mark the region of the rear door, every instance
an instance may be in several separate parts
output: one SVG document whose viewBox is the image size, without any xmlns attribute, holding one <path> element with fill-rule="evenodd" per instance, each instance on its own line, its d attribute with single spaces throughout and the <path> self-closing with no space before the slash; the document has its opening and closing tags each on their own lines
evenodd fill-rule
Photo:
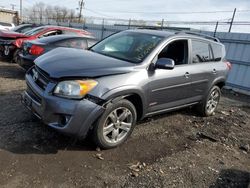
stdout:
<svg viewBox="0 0 250 188">
<path fill-rule="evenodd" d="M 199 100 L 201 100 L 209 89 L 209 87 L 216 76 L 217 72 L 216 67 L 216 62 L 212 60 L 214 59 L 210 43 L 209 41 L 196 39 L 192 39 L 191 42 L 191 62 L 192 68 L 190 72 L 192 79 L 192 88 L 194 97 L 195 97 Z"/>
</svg>

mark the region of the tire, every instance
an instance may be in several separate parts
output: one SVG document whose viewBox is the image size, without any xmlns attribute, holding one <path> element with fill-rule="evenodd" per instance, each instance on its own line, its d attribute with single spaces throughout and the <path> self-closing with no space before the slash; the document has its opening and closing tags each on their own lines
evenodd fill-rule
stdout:
<svg viewBox="0 0 250 188">
<path fill-rule="evenodd" d="M 93 138 L 94 141 L 97 146 L 103 149 L 108 149 L 116 147 L 124 143 L 131 134 L 133 130 L 136 123 L 137 117 L 136 109 L 135 108 L 133 104 L 129 101 L 125 99 L 123 99 L 113 103 L 110 103 L 107 107 L 105 111 L 95 124 L 92 132 Z"/>
<path fill-rule="evenodd" d="M 217 86 L 213 86 L 209 91 L 208 93 L 202 102 L 198 105 L 196 107 L 197 110 L 200 115 L 205 117 L 214 115 L 214 113 L 218 106 L 221 95 L 221 91 L 219 87 Z"/>
</svg>

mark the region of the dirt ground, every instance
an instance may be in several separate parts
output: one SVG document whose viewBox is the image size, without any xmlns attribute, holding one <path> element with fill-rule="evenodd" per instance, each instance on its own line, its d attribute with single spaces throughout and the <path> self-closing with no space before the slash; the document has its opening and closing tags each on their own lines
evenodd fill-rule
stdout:
<svg viewBox="0 0 250 188">
<path fill-rule="evenodd" d="M 209 187 L 213 188 L 220 187 L 250 187 L 250 97 L 224 90 L 219 108 L 213 117 L 204 118 L 200 117 L 190 108 L 146 119 L 138 124 L 129 140 L 123 145 L 115 149 L 100 151 L 88 140 L 80 141 L 67 137 L 56 132 L 37 120 L 20 102 L 20 95 L 25 88 L 24 73 L 16 64 L 0 62 L 0 168 L 0 187 L 127 187 Z"/>
</svg>

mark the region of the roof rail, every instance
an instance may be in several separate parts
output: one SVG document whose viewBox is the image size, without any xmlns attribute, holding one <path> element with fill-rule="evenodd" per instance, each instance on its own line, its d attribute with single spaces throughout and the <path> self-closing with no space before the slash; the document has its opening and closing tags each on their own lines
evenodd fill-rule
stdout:
<svg viewBox="0 0 250 188">
<path fill-rule="evenodd" d="M 204 34 L 196 32 L 188 31 L 182 31 L 180 32 L 176 32 L 176 34 L 188 34 L 198 36 L 203 37 L 207 39 L 214 40 L 212 41 L 220 42 L 220 40 L 218 38 Z"/>
<path fill-rule="evenodd" d="M 158 30 L 162 30 L 162 27 L 158 26 L 142 26 L 135 28 L 138 29 L 145 29 Z"/>
<path fill-rule="evenodd" d="M 177 32 L 179 31 L 180 33 L 181 29 L 169 27 L 155 26 L 138 26 L 140 27 L 136 27 L 136 29 L 142 29 L 157 30 L 170 31 L 174 32 L 172 31 Z"/>
</svg>

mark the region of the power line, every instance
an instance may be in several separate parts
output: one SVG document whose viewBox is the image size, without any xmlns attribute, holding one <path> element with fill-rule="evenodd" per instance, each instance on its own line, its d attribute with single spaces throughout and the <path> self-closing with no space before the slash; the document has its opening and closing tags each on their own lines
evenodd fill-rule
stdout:
<svg viewBox="0 0 250 188">
<path fill-rule="evenodd" d="M 206 14 L 223 13 L 231 13 L 234 11 L 230 10 L 224 10 L 208 11 L 190 11 L 174 12 L 153 12 L 137 11 L 98 11 L 100 10 L 96 11 L 95 9 L 95 12 L 98 12 L 100 15 L 100 12 L 117 13 L 134 14 L 140 13 L 141 14 Z M 250 10 L 237 10 L 237 12 L 250 12 Z M 92 9 L 87 9 L 90 10 Z"/>
</svg>

